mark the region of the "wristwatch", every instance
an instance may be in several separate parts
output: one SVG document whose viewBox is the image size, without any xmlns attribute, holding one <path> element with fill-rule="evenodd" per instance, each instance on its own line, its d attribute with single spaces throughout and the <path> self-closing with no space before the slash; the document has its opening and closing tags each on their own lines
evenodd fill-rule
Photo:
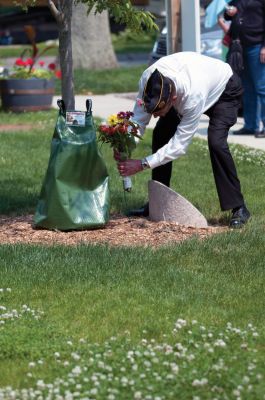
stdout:
<svg viewBox="0 0 265 400">
<path fill-rule="evenodd" d="M 141 160 L 142 169 L 144 170 L 150 168 L 150 167 L 146 159 L 147 158 L 145 158 Z"/>
</svg>

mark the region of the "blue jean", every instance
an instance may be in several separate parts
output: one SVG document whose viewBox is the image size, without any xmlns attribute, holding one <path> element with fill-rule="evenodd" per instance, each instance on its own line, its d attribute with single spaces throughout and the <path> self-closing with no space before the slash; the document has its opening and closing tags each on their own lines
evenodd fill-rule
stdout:
<svg viewBox="0 0 265 400">
<path fill-rule="evenodd" d="M 255 46 L 244 47 L 244 69 L 241 75 L 244 90 L 243 97 L 243 107 L 244 127 L 249 130 L 256 131 L 260 130 L 260 121 L 265 128 L 265 64 L 260 63 L 260 53 L 261 45 L 255 45 Z"/>
</svg>

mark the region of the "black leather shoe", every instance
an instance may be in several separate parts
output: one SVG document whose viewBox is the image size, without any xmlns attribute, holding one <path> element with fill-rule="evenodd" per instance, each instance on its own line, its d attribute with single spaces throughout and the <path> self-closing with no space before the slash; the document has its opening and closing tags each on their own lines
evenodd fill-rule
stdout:
<svg viewBox="0 0 265 400">
<path fill-rule="evenodd" d="M 244 204 L 242 207 L 236 208 L 232 210 L 232 214 L 230 222 L 230 227 L 233 228 L 240 228 L 247 222 L 250 217 L 250 213 Z"/>
<path fill-rule="evenodd" d="M 257 132 L 256 131 L 247 129 L 243 127 L 243 128 L 240 129 L 236 131 L 233 131 L 233 135 L 255 135 Z"/>
<path fill-rule="evenodd" d="M 265 131 L 263 130 L 255 133 L 255 138 L 265 138 Z"/>
<path fill-rule="evenodd" d="M 146 203 L 144 206 L 138 209 L 133 209 L 127 212 L 129 213 L 125 214 L 129 217 L 135 216 L 136 217 L 148 217 L 149 215 L 149 203 Z"/>
</svg>

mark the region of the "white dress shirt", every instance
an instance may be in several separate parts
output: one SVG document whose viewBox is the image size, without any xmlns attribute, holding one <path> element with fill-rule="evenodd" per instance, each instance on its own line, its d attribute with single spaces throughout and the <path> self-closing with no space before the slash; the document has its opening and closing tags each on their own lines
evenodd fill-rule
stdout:
<svg viewBox="0 0 265 400">
<path fill-rule="evenodd" d="M 225 62 L 193 52 L 180 52 L 162 58 L 153 64 L 143 72 L 139 82 L 139 91 L 137 97 L 141 99 L 146 82 L 154 70 L 157 69 L 165 76 L 169 78 L 174 82 L 177 98 L 173 106 L 181 116 L 181 120 L 174 135 L 165 146 L 161 148 L 155 153 L 145 158 L 152 169 L 173 160 L 186 153 L 187 148 L 197 130 L 201 115 L 213 105 L 219 98 L 224 90 L 227 83 L 233 73 L 231 67 Z M 131 119 L 140 125 L 140 131 L 142 135 L 151 118 L 151 114 L 145 112 L 144 108 L 136 102 L 133 111 L 135 116 Z"/>
</svg>

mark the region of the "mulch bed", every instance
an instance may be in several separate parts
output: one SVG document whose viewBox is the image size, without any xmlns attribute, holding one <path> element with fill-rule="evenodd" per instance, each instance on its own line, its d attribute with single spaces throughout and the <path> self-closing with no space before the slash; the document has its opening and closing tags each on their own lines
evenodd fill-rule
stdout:
<svg viewBox="0 0 265 400">
<path fill-rule="evenodd" d="M 104 228 L 92 230 L 72 231 L 65 232 L 59 231 L 53 231 L 42 229 L 35 229 L 33 226 L 33 215 L 15 216 L 0 216 L 0 244 L 15 244 L 19 243 L 38 244 L 52 245 L 56 244 L 71 245 L 75 245 L 83 243 L 88 244 L 106 244 L 110 246 L 142 246 L 155 248 L 172 243 L 178 243 L 195 236 L 201 239 L 207 238 L 210 235 L 226 231 L 228 227 L 217 227 L 197 228 L 185 226 L 167 222 L 153 222 L 147 219 L 141 218 L 130 218 L 119 215 L 112 215 L 110 221 Z"/>
</svg>

